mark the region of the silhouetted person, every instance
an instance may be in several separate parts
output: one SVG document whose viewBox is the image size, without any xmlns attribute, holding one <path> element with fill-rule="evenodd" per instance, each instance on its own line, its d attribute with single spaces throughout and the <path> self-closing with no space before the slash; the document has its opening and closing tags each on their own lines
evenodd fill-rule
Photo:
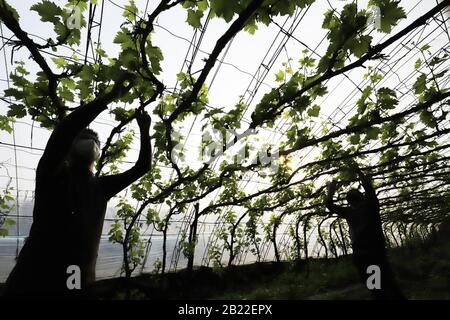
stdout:
<svg viewBox="0 0 450 320">
<path fill-rule="evenodd" d="M 379 202 L 370 180 L 357 168 L 359 177 L 365 191 L 365 195 L 355 189 L 350 190 L 347 194 L 346 199 L 349 205 L 348 207 L 334 205 L 333 198 L 336 188 L 336 182 L 334 181 L 329 184 L 326 205 L 329 210 L 347 221 L 349 227 L 350 237 L 352 242 L 353 256 L 354 263 L 365 287 L 368 278 L 374 271 L 367 273 L 367 268 L 371 265 L 375 265 L 380 268 L 381 278 L 381 289 L 370 289 L 374 299 L 404 299 L 404 298 L 395 281 L 394 276 L 387 260 L 385 246 L 385 241 L 380 216 L 380 209 Z"/>
<path fill-rule="evenodd" d="M 140 129 L 140 153 L 136 164 L 130 169 L 120 174 L 97 177 L 93 174 L 94 164 L 100 154 L 100 143 L 95 132 L 86 128 L 106 107 L 85 106 L 80 107 L 69 115 L 55 128 L 50 137 L 36 170 L 35 199 L 33 213 L 33 223 L 28 237 L 18 257 L 17 263 L 7 279 L 5 297 L 61 298 L 88 297 L 89 287 L 95 280 L 95 268 L 100 239 L 108 200 L 135 181 L 150 170 L 151 150 L 149 133 L 150 117 L 145 111 L 136 110 L 136 119 Z M 75 273 L 67 267 L 76 265 L 81 269 L 81 290 L 75 289 L 69 290 L 67 284 L 68 278 Z"/>
</svg>

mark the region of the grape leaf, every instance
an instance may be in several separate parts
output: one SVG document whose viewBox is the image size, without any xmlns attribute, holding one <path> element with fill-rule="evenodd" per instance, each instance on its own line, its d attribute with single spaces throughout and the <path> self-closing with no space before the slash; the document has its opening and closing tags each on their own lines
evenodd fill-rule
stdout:
<svg viewBox="0 0 450 320">
<path fill-rule="evenodd" d="M 311 117 L 315 117 L 319 116 L 320 112 L 320 107 L 319 105 L 316 105 L 312 106 L 312 107 L 308 109 L 307 114 Z"/>
<path fill-rule="evenodd" d="M 415 93 L 416 94 L 418 95 L 422 93 L 426 90 L 426 76 L 425 74 L 421 74 L 417 79 L 413 86 Z"/>
<path fill-rule="evenodd" d="M 59 15 L 60 17 L 63 13 L 62 9 L 53 2 L 46 0 L 41 1 L 43 2 L 37 3 L 31 6 L 30 10 L 35 11 L 40 15 L 41 19 L 41 21 L 46 22 L 51 22 L 54 24 L 60 21 Z"/>
<path fill-rule="evenodd" d="M 374 6 L 379 9 L 380 18 L 379 16 L 380 21 L 379 30 L 385 33 L 390 33 L 393 27 L 397 24 L 399 20 L 406 18 L 405 12 L 403 8 L 399 6 L 400 1 L 396 0 L 369 0 L 369 6 Z"/>
<path fill-rule="evenodd" d="M 188 9 L 188 16 L 186 22 L 190 25 L 195 28 L 201 28 L 202 24 L 201 23 L 201 19 L 203 16 L 203 11 L 197 10 Z"/>
</svg>

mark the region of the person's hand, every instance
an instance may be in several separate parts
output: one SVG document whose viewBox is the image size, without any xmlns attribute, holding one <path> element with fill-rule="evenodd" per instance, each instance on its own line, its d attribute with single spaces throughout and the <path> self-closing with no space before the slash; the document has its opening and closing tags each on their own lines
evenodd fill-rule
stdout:
<svg viewBox="0 0 450 320">
<path fill-rule="evenodd" d="M 329 194 L 333 194 L 335 191 L 337 186 L 337 182 L 334 180 L 333 180 L 327 185 L 327 189 Z"/>
<path fill-rule="evenodd" d="M 143 131 L 149 131 L 151 122 L 151 118 L 150 117 L 146 111 L 140 108 L 138 110 L 137 108 L 135 113 L 136 117 L 136 120 L 142 132 Z"/>
</svg>

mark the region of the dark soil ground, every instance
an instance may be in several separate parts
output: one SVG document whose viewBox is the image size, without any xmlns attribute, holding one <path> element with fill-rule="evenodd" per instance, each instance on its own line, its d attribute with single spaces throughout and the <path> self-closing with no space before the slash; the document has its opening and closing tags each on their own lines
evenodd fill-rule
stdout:
<svg viewBox="0 0 450 320">
<path fill-rule="evenodd" d="M 359 299 L 371 299 L 368 290 L 361 285 L 350 255 L 336 259 L 312 259 L 308 262 L 257 263 L 220 269 L 200 268 L 195 270 L 190 274 L 184 270 L 162 276 L 147 274 L 132 279 L 130 298 L 141 299 L 285 299 L 334 299 L 338 300 Z M 409 299 L 450 299 L 450 235 L 447 231 L 426 242 L 414 241 L 403 247 L 388 250 L 389 259 L 403 293 Z M 97 294 L 101 299 L 121 299 L 125 297 L 123 280 L 119 279 L 98 281 L 96 288 Z"/>
<path fill-rule="evenodd" d="M 271 262 L 260 263 L 217 269 L 203 267 L 196 269 L 189 273 L 185 270 L 164 275 L 145 274 L 131 279 L 129 284 L 121 278 L 104 280 L 96 282 L 94 293 L 98 299 L 150 299 L 154 300 L 167 299 L 281 299 L 348 300 L 371 299 L 368 290 L 361 285 L 350 255 L 334 259 L 310 259 L 308 263 L 304 261 L 275 263 Z M 450 299 L 450 228 L 446 228 L 434 237 L 425 242 L 419 241 L 410 241 L 406 246 L 388 250 L 389 259 L 403 293 L 409 299 Z"/>
</svg>

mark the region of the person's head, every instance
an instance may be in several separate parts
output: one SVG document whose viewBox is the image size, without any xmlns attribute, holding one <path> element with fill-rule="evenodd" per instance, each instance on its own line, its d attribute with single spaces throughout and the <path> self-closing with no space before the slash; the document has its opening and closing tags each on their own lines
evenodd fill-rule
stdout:
<svg viewBox="0 0 450 320">
<path fill-rule="evenodd" d="M 348 204 L 353 207 L 357 207 L 361 206 L 364 202 L 364 194 L 362 194 L 359 190 L 355 189 L 352 189 L 347 193 L 346 197 Z"/>
<path fill-rule="evenodd" d="M 99 159 L 100 153 L 100 143 L 98 135 L 96 132 L 90 129 L 86 128 L 81 131 L 74 140 L 72 144 L 69 156 L 69 163 L 71 167 L 73 167 L 84 170 L 85 169 L 93 171 L 95 161 Z"/>
</svg>

